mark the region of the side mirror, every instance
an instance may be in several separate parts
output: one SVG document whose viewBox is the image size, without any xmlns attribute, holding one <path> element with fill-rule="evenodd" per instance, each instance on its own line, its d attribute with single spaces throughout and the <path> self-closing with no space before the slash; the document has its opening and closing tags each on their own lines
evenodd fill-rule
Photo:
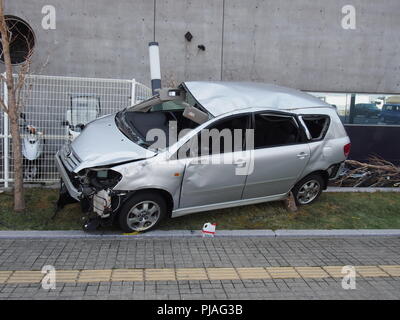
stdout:
<svg viewBox="0 0 400 320">
<path fill-rule="evenodd" d="M 26 117 L 25 113 L 21 112 L 20 114 L 20 118 L 26 120 Z"/>
</svg>

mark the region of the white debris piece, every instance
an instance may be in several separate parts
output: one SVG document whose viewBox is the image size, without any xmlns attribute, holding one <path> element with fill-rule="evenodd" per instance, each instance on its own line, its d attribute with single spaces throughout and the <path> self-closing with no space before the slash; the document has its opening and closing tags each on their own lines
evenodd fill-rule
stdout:
<svg viewBox="0 0 400 320">
<path fill-rule="evenodd" d="M 102 217 L 106 217 L 110 214 L 104 214 L 105 211 L 111 207 L 111 198 L 107 191 L 106 190 L 102 190 L 98 192 L 93 196 L 93 211 L 100 215 Z"/>
<path fill-rule="evenodd" d="M 216 230 L 216 223 L 212 223 L 208 222 L 206 223 L 205 223 L 203 227 L 202 232 L 203 237 L 214 237 Z"/>
</svg>

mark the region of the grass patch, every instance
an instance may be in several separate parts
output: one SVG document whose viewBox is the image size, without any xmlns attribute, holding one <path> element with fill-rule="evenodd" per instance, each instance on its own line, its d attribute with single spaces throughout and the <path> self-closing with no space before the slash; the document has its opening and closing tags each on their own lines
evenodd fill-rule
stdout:
<svg viewBox="0 0 400 320">
<path fill-rule="evenodd" d="M 11 193 L 4 193 L 0 194 L 0 230 L 76 230 L 81 228 L 82 220 L 82 215 L 78 204 L 67 205 L 63 210 L 58 213 L 56 218 L 52 220 L 58 196 L 58 190 L 37 188 L 28 188 L 25 193 L 25 197 L 27 208 L 24 212 L 17 213 L 12 211 L 13 205 L 13 197 Z"/>
<path fill-rule="evenodd" d="M 217 222 L 219 229 L 360 229 L 395 229 L 400 228 L 400 193 L 324 193 L 316 203 L 302 207 L 295 213 L 288 212 L 281 202 L 276 202 L 218 210 L 194 214 L 173 219 L 164 220 L 159 228 L 164 230 L 179 229 L 199 230 L 205 222 Z M 82 220 L 82 215 L 78 204 L 67 205 L 57 216 L 54 220 L 51 220 L 58 195 L 58 190 L 34 188 L 26 190 L 26 196 L 27 210 L 22 213 L 13 213 L 12 208 L 13 197 L 10 193 L 0 193 L 0 230 L 75 230 L 81 228 Z"/>
</svg>

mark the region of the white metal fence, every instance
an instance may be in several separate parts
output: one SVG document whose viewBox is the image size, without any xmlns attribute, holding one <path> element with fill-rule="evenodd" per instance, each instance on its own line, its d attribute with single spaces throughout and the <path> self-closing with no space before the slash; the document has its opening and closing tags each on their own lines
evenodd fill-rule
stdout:
<svg viewBox="0 0 400 320">
<path fill-rule="evenodd" d="M 39 169 L 37 174 L 33 177 L 24 177 L 24 182 L 51 182 L 60 180 L 54 162 L 54 155 L 68 138 L 68 131 L 65 121 L 70 120 L 72 104 L 82 103 L 82 98 L 96 102 L 97 117 L 115 112 L 129 105 L 135 104 L 151 96 L 151 89 L 134 80 L 86 78 L 33 75 L 28 75 L 21 93 L 23 107 L 21 111 L 26 115 L 26 124 L 36 127 L 38 131 L 44 134 L 40 137 L 43 148 L 41 155 L 36 164 Z M 8 116 L 0 110 L 0 183 L 7 187 L 13 180 L 13 161 L 11 139 Z M 0 82 L 0 95 L 7 102 L 7 89 L 5 83 Z"/>
</svg>

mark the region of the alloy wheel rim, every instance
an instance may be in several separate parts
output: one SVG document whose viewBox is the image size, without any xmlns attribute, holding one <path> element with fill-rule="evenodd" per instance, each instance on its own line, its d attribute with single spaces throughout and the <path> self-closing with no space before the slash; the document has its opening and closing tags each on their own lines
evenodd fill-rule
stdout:
<svg viewBox="0 0 400 320">
<path fill-rule="evenodd" d="M 320 189 L 320 183 L 316 180 L 309 180 L 300 187 L 297 195 L 297 199 L 300 204 L 307 204 L 311 202 L 318 196 Z"/>
<path fill-rule="evenodd" d="M 127 216 L 127 223 L 129 227 L 133 230 L 138 231 L 142 231 L 146 230 L 150 228 L 156 224 L 160 216 L 160 208 L 158 204 L 152 201 L 143 201 L 139 203 L 132 207 Z"/>
</svg>

